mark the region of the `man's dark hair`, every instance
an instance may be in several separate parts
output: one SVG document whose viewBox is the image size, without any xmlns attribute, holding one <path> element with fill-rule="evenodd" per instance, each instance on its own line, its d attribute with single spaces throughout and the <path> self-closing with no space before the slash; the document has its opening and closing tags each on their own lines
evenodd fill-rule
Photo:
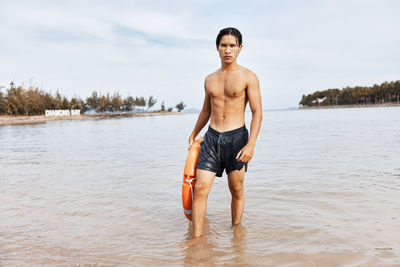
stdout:
<svg viewBox="0 0 400 267">
<path fill-rule="evenodd" d="M 220 31 L 216 39 L 216 44 L 217 48 L 218 48 L 222 37 L 225 35 L 232 35 L 236 37 L 238 46 L 240 46 L 242 43 L 242 35 L 238 29 L 231 27 L 227 27 L 229 28 L 225 28 Z"/>
</svg>

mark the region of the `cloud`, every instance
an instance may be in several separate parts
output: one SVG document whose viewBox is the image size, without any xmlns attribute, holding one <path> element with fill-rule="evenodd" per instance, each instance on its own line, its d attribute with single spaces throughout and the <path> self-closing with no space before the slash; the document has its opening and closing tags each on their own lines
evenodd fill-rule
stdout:
<svg viewBox="0 0 400 267">
<path fill-rule="evenodd" d="M 204 1 L 200 2 L 160 1 L 4 1 L 0 13 L 0 54 L 2 62 L 0 66 L 0 85 L 7 85 L 12 79 L 17 82 L 28 81 L 32 78 L 47 90 L 58 90 L 67 95 L 77 94 L 85 98 L 94 90 L 105 92 L 119 91 L 124 95 L 153 95 L 161 101 L 165 100 L 167 105 L 173 105 L 182 100 L 190 107 L 201 107 L 203 95 L 203 80 L 206 74 L 218 68 L 220 64 L 215 48 L 215 37 L 220 29 L 227 26 L 235 26 L 242 31 L 244 38 L 244 48 L 239 58 L 239 63 L 253 70 L 259 77 L 261 82 L 264 108 L 279 108 L 297 105 L 301 95 L 326 88 L 369 84 L 399 79 L 400 59 L 400 38 L 397 32 L 400 22 L 396 13 L 400 6 L 396 1 L 278 1 L 256 1 L 245 2 Z"/>
</svg>

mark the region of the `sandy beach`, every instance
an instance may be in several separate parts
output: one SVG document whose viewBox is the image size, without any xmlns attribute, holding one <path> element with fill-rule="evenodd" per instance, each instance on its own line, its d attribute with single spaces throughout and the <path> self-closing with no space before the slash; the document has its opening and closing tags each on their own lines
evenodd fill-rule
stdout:
<svg viewBox="0 0 400 267">
<path fill-rule="evenodd" d="M 43 123 L 51 121 L 70 120 L 82 120 L 101 119 L 118 118 L 131 117 L 148 116 L 171 115 L 183 115 L 183 112 L 148 112 L 144 113 L 130 113 L 108 114 L 96 114 L 90 115 L 68 116 L 47 116 L 43 115 L 31 116 L 0 116 L 0 126 L 11 125 L 30 124 Z"/>
</svg>

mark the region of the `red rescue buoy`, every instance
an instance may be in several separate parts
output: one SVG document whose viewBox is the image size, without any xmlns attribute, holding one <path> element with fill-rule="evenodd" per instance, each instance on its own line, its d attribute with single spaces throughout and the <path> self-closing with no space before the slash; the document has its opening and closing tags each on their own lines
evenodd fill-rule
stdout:
<svg viewBox="0 0 400 267">
<path fill-rule="evenodd" d="M 182 198 L 183 210 L 186 218 L 192 221 L 192 203 L 194 194 L 194 190 L 196 181 L 196 166 L 201 148 L 200 144 L 203 140 L 203 137 L 194 141 L 189 151 L 186 162 L 184 170 L 182 188 Z"/>
</svg>

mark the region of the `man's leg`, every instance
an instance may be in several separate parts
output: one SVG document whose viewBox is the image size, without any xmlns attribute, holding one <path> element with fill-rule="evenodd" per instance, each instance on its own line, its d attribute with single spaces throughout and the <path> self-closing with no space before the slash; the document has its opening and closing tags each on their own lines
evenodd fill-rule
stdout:
<svg viewBox="0 0 400 267">
<path fill-rule="evenodd" d="M 216 173 L 204 170 L 197 169 L 196 176 L 196 181 L 194 193 L 194 198 L 192 206 L 193 233 L 194 237 L 200 237 L 202 233 L 205 214 L 206 212 L 208 194 L 209 194 L 213 181 L 215 177 Z"/>
<path fill-rule="evenodd" d="M 235 225 L 240 224 L 244 207 L 244 194 L 243 185 L 245 172 L 245 168 L 244 166 L 241 170 L 237 170 L 231 171 L 228 175 L 228 183 L 229 187 L 232 197 L 231 204 L 231 208 L 232 224 Z"/>
</svg>

